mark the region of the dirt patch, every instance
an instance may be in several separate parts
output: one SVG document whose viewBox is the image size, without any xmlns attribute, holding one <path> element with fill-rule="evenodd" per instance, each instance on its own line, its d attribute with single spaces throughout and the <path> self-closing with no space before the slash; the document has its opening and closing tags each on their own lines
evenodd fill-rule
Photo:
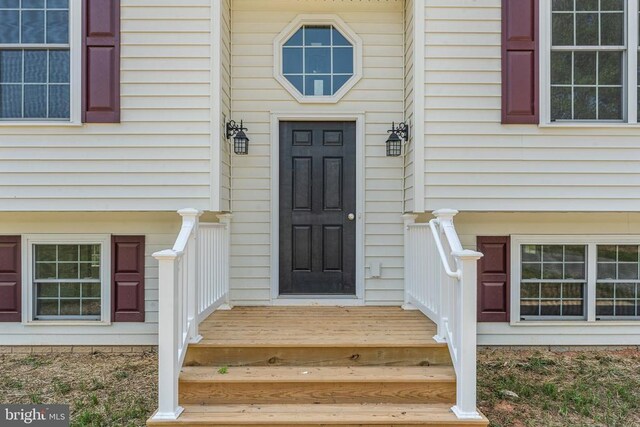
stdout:
<svg viewBox="0 0 640 427">
<path fill-rule="evenodd" d="M 146 420 L 157 407 L 157 356 L 154 352 L 138 354 L 107 354 L 101 353 L 85 354 L 7 355 L 0 356 L 0 394 L 2 403 L 54 403 L 71 405 L 72 426 L 144 426 Z"/>
</svg>

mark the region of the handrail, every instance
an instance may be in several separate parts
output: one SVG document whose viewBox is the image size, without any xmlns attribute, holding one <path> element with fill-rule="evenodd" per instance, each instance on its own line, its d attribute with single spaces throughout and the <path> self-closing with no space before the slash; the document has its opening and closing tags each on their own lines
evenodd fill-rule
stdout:
<svg viewBox="0 0 640 427">
<path fill-rule="evenodd" d="M 440 210 L 432 213 L 436 218 L 426 223 L 415 224 L 416 215 L 405 215 L 405 307 L 418 309 L 436 324 L 437 334 L 434 338 L 437 342 L 446 343 L 450 353 L 456 375 L 456 405 L 451 409 L 459 419 L 476 419 L 481 418 L 476 408 L 476 301 L 477 261 L 483 256 L 480 252 L 464 250 L 454 226 L 453 219 L 458 212 L 454 210 Z M 455 269 L 450 266 L 453 261 Z"/>
<path fill-rule="evenodd" d="M 452 270 L 446 257 L 442 243 L 438 231 L 438 219 L 432 219 L 428 223 L 434 238 L 435 243 L 444 269 L 447 275 L 452 278 L 460 279 L 462 274 L 461 269 Z"/>
</svg>

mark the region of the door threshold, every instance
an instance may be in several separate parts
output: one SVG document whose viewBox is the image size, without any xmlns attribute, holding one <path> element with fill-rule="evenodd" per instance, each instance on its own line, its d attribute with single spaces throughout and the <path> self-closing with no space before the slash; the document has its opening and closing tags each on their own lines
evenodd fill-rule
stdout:
<svg viewBox="0 0 640 427">
<path fill-rule="evenodd" d="M 356 296 L 306 296 L 308 295 L 300 296 L 291 295 L 293 296 L 279 296 L 271 301 L 271 304 L 275 306 L 364 306 L 364 301 Z"/>
</svg>

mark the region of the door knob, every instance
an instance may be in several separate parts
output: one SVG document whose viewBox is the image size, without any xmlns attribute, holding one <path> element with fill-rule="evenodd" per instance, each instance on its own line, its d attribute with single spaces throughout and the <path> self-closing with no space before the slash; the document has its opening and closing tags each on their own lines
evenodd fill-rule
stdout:
<svg viewBox="0 0 640 427">
<path fill-rule="evenodd" d="M 353 213 L 349 213 L 347 217 L 349 221 L 353 221 L 355 219 L 355 215 Z"/>
</svg>

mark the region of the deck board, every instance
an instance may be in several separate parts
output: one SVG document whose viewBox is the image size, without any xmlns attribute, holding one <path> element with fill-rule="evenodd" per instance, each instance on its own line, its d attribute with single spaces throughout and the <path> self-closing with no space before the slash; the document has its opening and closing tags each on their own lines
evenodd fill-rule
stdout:
<svg viewBox="0 0 640 427">
<path fill-rule="evenodd" d="M 374 347 L 391 345 L 408 347 L 431 346 L 439 345 L 433 338 L 436 332 L 435 324 L 420 312 L 404 310 L 398 307 L 236 307 L 231 310 L 215 312 L 202 322 L 199 331 L 203 338 L 196 346 L 276 346 L 280 347 L 295 346 L 322 346 L 357 345 Z"/>
</svg>

